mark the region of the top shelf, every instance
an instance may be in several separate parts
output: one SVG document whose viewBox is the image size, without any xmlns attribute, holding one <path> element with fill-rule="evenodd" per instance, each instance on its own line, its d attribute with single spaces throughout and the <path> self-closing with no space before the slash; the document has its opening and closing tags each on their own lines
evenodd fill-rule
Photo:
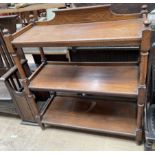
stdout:
<svg viewBox="0 0 155 155">
<path fill-rule="evenodd" d="M 144 29 L 144 27 L 142 15 L 138 14 L 116 14 L 112 12 L 109 5 L 105 5 L 107 6 L 92 7 L 73 9 L 69 9 L 59 10 L 55 12 L 55 18 L 52 20 L 44 22 L 38 22 L 34 24 L 29 25 L 22 30 L 14 34 L 12 38 L 12 44 L 16 47 L 49 47 L 78 46 L 135 46 L 140 45 L 142 36 L 142 32 Z"/>
<path fill-rule="evenodd" d="M 56 47 L 65 46 L 91 46 L 120 45 L 124 44 L 125 45 L 139 45 L 141 40 L 142 35 L 143 23 L 142 19 L 131 19 L 129 20 L 114 21 L 102 22 L 84 23 L 74 24 L 52 25 L 38 25 L 34 26 L 30 29 L 12 41 L 12 44 L 16 46 L 27 46 L 31 47 L 36 46 L 58 46 Z"/>
</svg>

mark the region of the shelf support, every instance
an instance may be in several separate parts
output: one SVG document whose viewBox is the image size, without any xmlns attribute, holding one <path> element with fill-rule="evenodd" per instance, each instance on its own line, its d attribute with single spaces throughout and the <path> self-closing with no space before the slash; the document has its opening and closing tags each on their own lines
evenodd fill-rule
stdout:
<svg viewBox="0 0 155 155">
<path fill-rule="evenodd" d="M 47 62 L 47 60 L 45 56 L 44 51 L 42 47 L 39 47 L 39 49 L 41 57 L 41 62 L 46 64 Z"/>
<path fill-rule="evenodd" d="M 143 123 L 144 107 L 146 103 L 146 83 L 148 68 L 148 57 L 150 48 L 151 40 L 151 31 L 150 24 L 147 18 L 148 11 L 147 10 L 147 5 L 143 5 L 142 8 L 142 12 L 141 12 L 143 17 L 144 23 L 144 29 L 142 33 L 141 47 L 140 50 L 140 72 L 138 93 L 137 106 L 138 107 L 137 112 L 137 123 L 136 136 L 136 140 L 137 144 L 140 144 L 142 140 L 143 130 Z"/>
</svg>

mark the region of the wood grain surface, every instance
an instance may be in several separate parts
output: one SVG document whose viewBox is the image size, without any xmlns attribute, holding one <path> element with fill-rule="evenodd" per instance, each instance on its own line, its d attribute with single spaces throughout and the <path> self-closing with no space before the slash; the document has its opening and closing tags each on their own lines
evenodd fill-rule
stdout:
<svg viewBox="0 0 155 155">
<path fill-rule="evenodd" d="M 138 67 L 136 66 L 103 66 L 91 66 L 63 65 L 46 65 L 41 70 L 36 77 L 34 77 L 30 83 L 29 88 L 32 89 L 51 90 L 62 91 L 83 92 L 85 92 L 107 94 L 112 95 L 110 94 L 117 95 L 134 96 L 134 98 L 137 94 L 138 80 Z"/>
<path fill-rule="evenodd" d="M 123 41 L 123 44 L 130 44 L 130 47 L 132 44 L 139 45 L 140 43 L 142 35 L 143 23 L 144 22 L 140 19 L 132 19 L 130 20 L 113 21 L 105 22 L 84 23 L 78 24 L 71 24 L 57 25 L 35 26 L 30 29 L 12 41 L 12 44 L 16 46 L 23 46 L 21 47 L 27 46 L 31 47 L 44 46 L 81 46 L 88 45 L 92 46 L 99 45 L 104 45 L 104 43 L 109 43 L 112 45 L 116 44 L 121 45 Z"/>
<path fill-rule="evenodd" d="M 47 124 L 66 127 L 74 128 L 78 128 L 90 130 L 94 130 L 100 132 L 109 132 L 118 133 L 116 134 L 122 133 L 130 135 L 135 135 L 136 119 L 136 105 L 135 103 L 125 102 L 120 102 L 112 101 L 114 102 L 99 100 L 90 100 L 88 99 L 86 100 L 78 98 L 68 97 L 56 97 L 52 103 L 47 110 L 43 117 L 42 122 Z"/>
</svg>

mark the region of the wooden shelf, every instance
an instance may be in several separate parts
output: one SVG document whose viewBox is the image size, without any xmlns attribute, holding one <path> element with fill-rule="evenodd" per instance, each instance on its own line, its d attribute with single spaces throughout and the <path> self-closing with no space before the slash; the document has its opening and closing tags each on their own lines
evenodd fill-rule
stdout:
<svg viewBox="0 0 155 155">
<path fill-rule="evenodd" d="M 120 102 L 114 101 L 112 102 L 104 100 L 92 100 L 86 99 L 86 100 L 78 98 L 68 97 L 56 97 L 52 102 L 48 108 L 42 119 L 42 123 L 53 125 L 66 127 L 83 129 L 93 131 L 102 132 L 106 132 L 124 135 L 127 136 L 135 136 L 136 122 L 136 102 L 135 104 L 130 102 Z"/>
<path fill-rule="evenodd" d="M 88 93 L 101 94 L 119 96 L 135 97 L 137 96 L 138 88 L 138 67 L 135 65 L 127 65 L 121 66 L 116 64 L 116 65 L 95 66 L 73 65 L 54 65 L 46 64 L 40 71 L 31 81 L 29 87 L 32 90 L 50 90 L 66 92 L 73 92 Z"/>
<path fill-rule="evenodd" d="M 66 9 L 55 11 L 55 18 L 49 21 L 32 23 L 26 26 L 21 30 L 10 36 L 5 36 L 7 47 L 12 55 L 17 66 L 21 77 L 24 81 L 26 78 L 24 70 L 20 64 L 18 54 L 20 48 L 29 47 L 39 47 L 42 60 L 44 61 L 38 69 L 29 77 L 24 86 L 26 94 L 30 94 L 29 90 L 32 91 L 54 91 L 57 96 L 59 91 L 59 93 L 73 93 L 87 97 L 91 96 L 96 97 L 104 97 L 112 101 L 101 100 L 97 100 L 98 103 L 91 103 L 90 100 L 83 100 L 79 98 L 57 97 L 54 100 L 52 104 L 44 109 L 39 113 L 35 107 L 35 103 L 33 99 L 33 95 L 28 96 L 32 102 L 32 112 L 36 115 L 40 114 L 41 117 L 37 116 L 39 125 L 43 127 L 41 122 L 47 124 L 86 129 L 101 132 L 118 133 L 116 134 L 123 135 L 136 136 L 137 143 L 142 142 L 143 120 L 143 110 L 146 100 L 147 92 L 145 87 L 148 70 L 147 61 L 148 63 L 148 55 L 150 48 L 151 31 L 147 17 L 147 10 L 145 6 L 143 6 L 142 13 L 132 14 L 117 14 L 112 12 L 109 5 L 104 6 Z M 85 47 L 83 46 L 94 47 L 139 47 L 139 53 L 140 57 L 138 62 L 126 62 L 122 63 L 118 62 L 96 63 L 92 64 L 88 63 L 69 63 L 67 64 L 58 62 L 49 64 L 49 62 L 46 64 L 42 48 L 47 47 Z M 116 98 L 120 98 L 124 100 L 117 102 Z M 135 104 L 130 103 L 132 99 Z M 48 99 L 47 106 L 50 101 Z"/>
<path fill-rule="evenodd" d="M 14 39 L 11 43 L 17 47 L 17 46 L 28 47 L 26 46 L 32 47 L 41 46 L 45 47 L 46 46 L 54 46 L 58 47 L 73 46 L 85 46 L 89 45 L 91 46 L 120 45 L 140 45 L 141 40 L 142 36 L 143 23 L 143 19 L 131 19 L 127 20 L 112 21 L 100 22 L 84 23 L 72 24 L 50 25 L 38 25 L 34 26 L 30 29 L 25 32 L 20 36 Z"/>
</svg>

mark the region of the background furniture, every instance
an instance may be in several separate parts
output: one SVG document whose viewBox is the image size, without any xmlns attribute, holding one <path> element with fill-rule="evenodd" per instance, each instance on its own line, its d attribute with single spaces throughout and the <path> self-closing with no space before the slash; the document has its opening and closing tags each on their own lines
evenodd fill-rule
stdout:
<svg viewBox="0 0 155 155">
<path fill-rule="evenodd" d="M 4 9 L 0 9 L 0 14 L 14 14 L 18 15 L 19 19 L 19 22 L 24 25 L 25 25 L 32 21 L 37 21 L 39 16 L 38 13 L 39 10 L 44 10 L 48 8 L 58 8 L 65 7 L 65 4 L 60 4 L 56 3 L 50 4 L 44 3 L 46 4 L 31 4 L 25 7 L 21 8 L 12 8 Z"/>
<path fill-rule="evenodd" d="M 13 56 L 15 62 L 18 68 L 27 98 L 31 109 L 34 116 L 36 116 L 36 120 L 43 129 L 45 125 L 54 125 L 100 132 L 136 138 L 138 144 L 142 141 L 143 129 L 143 114 L 144 106 L 147 102 L 147 87 L 146 83 L 148 54 L 149 54 L 151 35 L 151 31 L 147 17 L 147 11 L 144 5 L 142 14 L 117 15 L 112 13 L 109 5 L 104 6 L 69 9 L 55 11 L 56 16 L 53 20 L 44 22 L 38 22 L 34 25 L 30 24 L 20 31 L 15 34 L 5 37 L 6 44 L 10 52 Z M 119 47 L 134 46 L 139 48 L 139 56 L 137 61 L 133 62 L 119 62 L 97 63 L 61 63 L 47 62 L 44 53 L 43 47 L 63 47 L 65 46 L 86 46 L 95 46 L 93 47 L 102 46 L 109 47 L 114 46 Z M 42 64 L 38 68 L 28 79 L 20 63 L 20 59 L 15 51 L 24 47 L 38 47 L 40 50 Z M 34 96 L 35 92 L 39 92 L 41 91 L 45 91 L 49 92 L 49 97 L 45 105 L 40 109 L 37 105 Z"/>
<path fill-rule="evenodd" d="M 3 35 L 0 31 L 0 55 L 2 59 L 1 58 L 2 61 L 0 67 L 0 113 L 3 114 L 12 114 L 18 116 L 20 116 L 23 122 L 35 122 L 35 116 L 32 115 L 30 107 L 28 105 L 26 96 L 23 90 L 23 87 L 21 83 L 18 70 L 16 66 L 15 66 L 11 56 L 10 56 L 3 39 Z M 21 61 L 21 65 L 22 65 L 24 70 L 25 70 L 27 78 L 29 75 L 30 77 L 30 72 L 26 60 L 22 59 Z"/>
<path fill-rule="evenodd" d="M 44 47 L 46 48 L 43 48 L 47 61 L 70 61 L 70 55 L 68 49 L 65 47 L 58 48 L 54 47 L 55 48 L 50 48 Z M 24 54 L 28 55 L 32 55 L 34 60 L 35 65 L 37 66 L 41 64 L 41 61 L 40 52 L 38 48 L 23 48 L 23 50 Z M 28 64 L 31 65 L 33 64 Z"/>
<path fill-rule="evenodd" d="M 4 76 L 9 70 L 10 69 L 14 66 L 13 63 L 12 59 L 9 54 L 7 50 L 4 42 L 2 33 L 0 31 L 0 54 L 1 58 L 0 73 L 0 78 L 1 76 L 0 81 L 0 112 L 6 113 L 13 114 L 17 115 L 17 111 L 14 104 L 10 93 L 9 92 L 7 85 L 5 84 L 5 80 L 1 77 Z M 17 75 L 13 75 L 16 77 L 13 78 L 12 76 L 8 76 L 9 79 L 13 86 L 15 86 L 15 79 L 17 83 L 18 81 L 19 87 L 20 85 L 20 84 L 18 80 Z"/>
<path fill-rule="evenodd" d="M 111 10 L 116 13 L 121 14 L 136 13 L 140 12 L 141 11 L 141 7 L 142 5 L 146 5 L 148 6 L 147 8 L 150 13 L 155 7 L 155 3 L 111 3 Z M 88 6 L 101 5 L 105 5 L 108 3 L 67 3 L 69 7 L 84 7 Z"/>
<path fill-rule="evenodd" d="M 1 57 L 0 66 L 0 113 L 4 115 L 5 114 L 9 114 L 17 116 L 20 116 L 21 119 L 23 124 L 31 124 L 36 125 L 36 122 L 35 117 L 32 113 L 29 105 L 27 100 L 27 96 L 24 91 L 23 87 L 21 83 L 19 73 L 17 68 L 14 64 L 14 62 L 7 49 L 4 41 L 2 32 L 0 32 L 0 59 Z M 28 66 L 27 61 L 18 51 L 18 53 L 21 59 L 21 62 L 20 62 L 28 78 L 31 74 L 31 72 Z M 37 105 L 41 107 L 45 99 L 44 99 L 47 95 L 48 94 L 43 92 L 41 93 L 37 93 L 35 94 L 37 98 Z"/>
<path fill-rule="evenodd" d="M 145 116 L 145 142 L 144 149 L 147 151 L 151 151 L 152 149 L 153 142 L 155 141 L 155 104 L 151 104 L 147 110 Z"/>
<path fill-rule="evenodd" d="M 66 5 L 62 3 L 63 4 L 59 3 L 48 3 L 50 4 L 46 3 L 40 3 L 42 4 L 37 3 L 39 4 L 32 4 L 31 6 L 31 4 L 28 6 L 21 8 L 16 8 L 18 9 L 14 8 L 2 9 L 0 9 L 0 14 L 5 14 L 14 13 L 25 12 L 29 11 L 40 10 L 50 8 L 58 8 L 63 7 Z"/>
<path fill-rule="evenodd" d="M 10 15 L 6 16 L 0 16 L 0 28 L 1 30 L 6 29 L 8 29 L 8 32 L 11 34 L 16 32 L 16 27 L 17 19 L 17 15 Z"/>
<path fill-rule="evenodd" d="M 152 149 L 152 145 L 155 140 L 155 42 L 154 44 L 153 42 L 152 47 L 150 51 L 149 66 L 150 74 L 149 72 L 150 79 L 149 77 L 150 82 L 149 91 L 150 91 L 149 96 L 149 101 L 147 105 L 145 107 L 144 123 L 145 125 L 145 136 L 144 149 L 147 151 L 151 151 Z"/>
</svg>

